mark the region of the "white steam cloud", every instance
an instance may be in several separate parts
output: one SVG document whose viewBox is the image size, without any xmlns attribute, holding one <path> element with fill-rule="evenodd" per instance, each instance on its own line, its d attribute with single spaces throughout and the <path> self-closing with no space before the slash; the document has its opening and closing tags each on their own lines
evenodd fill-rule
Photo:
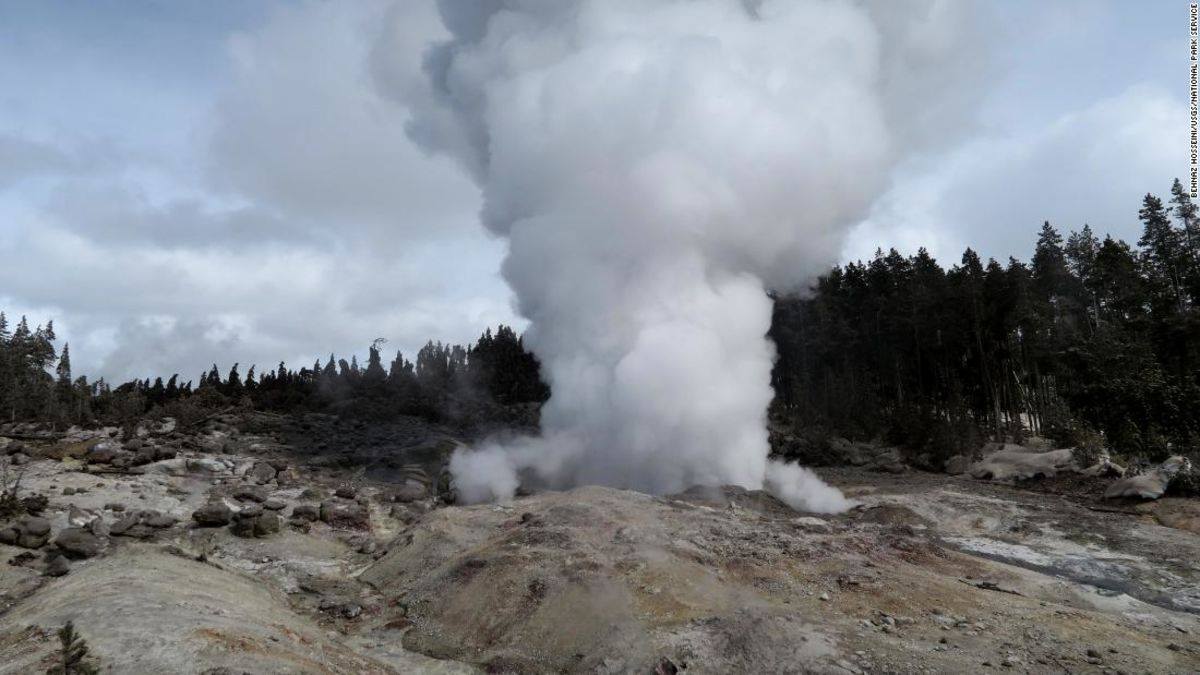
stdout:
<svg viewBox="0 0 1200 675">
<path fill-rule="evenodd" d="M 766 421 L 774 347 L 766 338 L 772 311 L 766 288 L 790 288 L 808 282 L 836 261 L 844 235 L 883 189 L 893 164 L 946 120 L 913 104 L 913 96 L 930 97 L 945 75 L 930 68 L 957 45 L 958 3 L 910 2 L 911 15 L 896 11 L 894 1 L 873 9 L 858 2 L 822 0 L 494 0 L 487 2 L 440 2 L 439 9 L 450 38 L 427 51 L 423 97 L 410 100 L 416 113 L 408 131 L 420 143 L 458 158 L 484 190 L 484 225 L 510 242 L 503 271 L 531 325 L 525 340 L 539 357 L 553 393 L 542 414 L 543 436 L 489 444 L 454 456 L 451 465 L 461 497 L 469 502 L 508 498 L 523 479 L 553 486 L 599 483 L 661 493 L 702 485 L 765 486 L 794 507 L 827 513 L 847 509 L 847 499 L 805 469 L 768 461 Z"/>
</svg>

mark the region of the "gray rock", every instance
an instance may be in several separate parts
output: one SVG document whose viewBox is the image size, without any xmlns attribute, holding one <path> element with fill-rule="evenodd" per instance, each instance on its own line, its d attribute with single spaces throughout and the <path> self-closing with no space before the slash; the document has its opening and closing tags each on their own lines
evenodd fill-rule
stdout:
<svg viewBox="0 0 1200 675">
<path fill-rule="evenodd" d="M 266 484 L 275 478 L 277 472 L 268 462 L 259 461 L 254 464 L 247 474 L 247 477 L 253 480 L 260 485 Z"/>
<path fill-rule="evenodd" d="M 340 498 L 353 500 L 357 497 L 357 492 L 352 486 L 341 486 L 336 489 L 335 496 Z"/>
<path fill-rule="evenodd" d="M 1104 497 L 1108 499 L 1124 498 L 1157 499 L 1162 496 L 1173 478 L 1179 473 L 1191 471 L 1191 462 L 1183 456 L 1173 456 L 1162 463 L 1159 467 L 1142 475 L 1127 477 L 1116 481 L 1106 489 Z"/>
<path fill-rule="evenodd" d="M 281 521 L 277 514 L 269 511 L 264 513 L 254 520 L 254 535 L 257 537 L 264 537 L 279 532 L 281 527 Z"/>
<path fill-rule="evenodd" d="M 322 502 L 320 508 L 320 520 L 334 527 L 338 527 L 358 529 L 370 529 L 369 510 L 357 502 L 339 498 L 334 498 Z"/>
<path fill-rule="evenodd" d="M 61 531 L 55 539 L 55 545 L 62 551 L 65 556 L 76 559 L 89 558 L 99 554 L 103 549 L 104 541 L 84 528 L 68 528 Z"/>
<path fill-rule="evenodd" d="M 426 498 L 428 494 L 426 487 L 422 484 L 414 481 L 407 481 L 396 490 L 393 494 L 394 501 L 401 503 L 408 503 Z"/>
<path fill-rule="evenodd" d="M 266 488 L 256 485 L 242 485 L 233 492 L 233 497 L 239 500 L 261 503 L 267 500 L 269 492 Z"/>
<path fill-rule="evenodd" d="M 141 521 L 148 526 L 157 529 L 162 529 L 171 527 L 178 521 L 175 517 L 170 515 L 157 512 L 148 512 Z"/>
<path fill-rule="evenodd" d="M 964 455 L 955 455 L 946 460 L 944 466 L 944 470 L 947 474 L 956 475 L 960 475 L 966 473 L 971 464 L 970 458 Z"/>
<path fill-rule="evenodd" d="M 226 473 L 228 469 L 227 465 L 217 460 L 209 458 L 200 458 L 198 459 L 190 459 L 186 460 L 185 465 L 188 471 L 196 473 L 206 473 L 215 474 Z"/>
<path fill-rule="evenodd" d="M 280 499 L 272 498 L 263 502 L 263 507 L 268 510 L 275 511 L 279 511 L 286 508 L 286 503 Z"/>
<path fill-rule="evenodd" d="M 229 507 L 222 503 L 218 502 L 212 502 L 196 510 L 192 515 L 193 520 L 202 527 L 217 527 L 229 524 L 233 516 L 233 512 Z"/>
<path fill-rule="evenodd" d="M 102 464 L 111 464 L 114 459 L 123 453 L 118 443 L 109 441 L 105 441 L 94 446 L 90 449 L 85 457 L 88 462 Z"/>
<path fill-rule="evenodd" d="M 299 504 L 292 508 L 291 518 L 295 520 L 308 521 L 316 521 L 319 517 L 319 510 L 316 505 L 308 504 Z"/>
<path fill-rule="evenodd" d="M 45 576 L 58 577 L 66 575 L 70 570 L 70 564 L 65 556 L 57 553 L 47 559 L 44 571 Z"/>
<path fill-rule="evenodd" d="M 50 521 L 42 517 L 30 516 L 22 519 L 18 525 L 19 529 L 25 533 L 37 536 L 46 535 L 50 532 L 51 526 Z"/>
</svg>

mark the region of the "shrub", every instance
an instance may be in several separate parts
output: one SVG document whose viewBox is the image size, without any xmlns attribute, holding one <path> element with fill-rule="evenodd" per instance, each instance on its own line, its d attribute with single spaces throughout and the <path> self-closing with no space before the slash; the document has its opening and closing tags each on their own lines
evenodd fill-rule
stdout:
<svg viewBox="0 0 1200 675">
<path fill-rule="evenodd" d="M 59 655 L 59 662 L 53 666 L 47 671 L 48 675 L 94 675 L 99 672 L 97 667 L 86 660 L 89 652 L 89 648 L 85 640 L 76 633 L 72 621 L 68 621 L 58 632 L 61 647 Z"/>
</svg>

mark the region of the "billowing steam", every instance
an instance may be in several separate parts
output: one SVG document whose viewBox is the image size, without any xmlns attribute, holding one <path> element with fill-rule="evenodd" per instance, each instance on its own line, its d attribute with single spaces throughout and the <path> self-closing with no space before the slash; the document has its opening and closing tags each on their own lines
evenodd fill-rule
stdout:
<svg viewBox="0 0 1200 675">
<path fill-rule="evenodd" d="M 923 67 L 955 44 L 946 38 L 955 11 L 939 2 L 909 2 L 913 15 L 834 0 L 495 0 L 439 4 L 450 38 L 426 53 L 427 100 L 417 102 L 410 132 L 418 141 L 459 158 L 484 192 L 483 222 L 510 243 L 503 271 L 531 325 L 525 339 L 539 357 L 554 394 L 542 412 L 543 436 L 490 444 L 454 456 L 451 466 L 462 498 L 470 502 L 510 497 L 522 478 L 553 486 L 598 483 L 662 493 L 700 484 L 766 487 L 795 507 L 826 512 L 846 509 L 846 498 L 803 468 L 769 462 L 765 421 L 774 348 L 766 338 L 772 310 L 765 288 L 788 288 L 810 281 L 835 261 L 844 235 L 882 190 L 891 166 L 937 117 L 913 114 L 911 98 L 934 88 Z"/>
</svg>

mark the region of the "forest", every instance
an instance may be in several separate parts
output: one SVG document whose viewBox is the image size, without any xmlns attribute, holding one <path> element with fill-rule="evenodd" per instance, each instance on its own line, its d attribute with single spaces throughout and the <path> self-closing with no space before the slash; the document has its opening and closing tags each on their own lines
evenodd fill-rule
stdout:
<svg viewBox="0 0 1200 675">
<path fill-rule="evenodd" d="M 800 428 L 820 429 L 854 438 L 877 438 L 944 457 L 973 447 L 986 438 L 1019 440 L 1026 433 L 1048 437 L 1065 446 L 1094 445 L 1153 459 L 1180 452 L 1194 453 L 1200 443 L 1200 222 L 1195 204 L 1176 179 L 1169 203 L 1147 193 L 1138 212 L 1143 234 L 1135 246 L 1106 235 L 1102 240 L 1087 225 L 1064 236 L 1049 223 L 1043 223 L 1030 262 L 983 260 L 970 248 L 947 270 L 922 249 L 914 255 L 878 251 L 871 261 L 845 264 L 823 277 L 809 296 L 776 298 L 772 333 L 780 355 L 773 375 L 777 410 Z"/>
<path fill-rule="evenodd" d="M 1040 435 L 1066 445 L 1104 447 L 1153 459 L 1178 452 L 1195 453 L 1200 441 L 1200 214 L 1178 180 L 1167 203 L 1148 193 L 1138 212 L 1143 234 L 1135 244 L 1095 234 L 1088 225 L 1064 235 L 1049 223 L 1043 224 L 1030 260 L 984 261 L 970 248 L 947 270 L 924 249 L 907 257 L 894 250 L 831 269 L 808 293 L 776 296 L 771 336 L 777 346 L 772 417 L 807 433 L 836 434 L 855 439 L 879 439 L 940 457 L 970 449 L 985 440 Z M 57 351 L 53 322 L 32 328 L 24 316 L 13 328 L 0 313 L 0 408 L 6 421 L 39 421 L 58 425 L 128 422 L 148 413 L 187 415 L 232 404 L 278 411 L 313 410 L 376 418 L 405 414 L 460 422 L 473 416 L 503 418 L 503 409 L 545 401 L 549 394 L 537 361 L 513 329 L 504 325 L 466 346 L 428 342 L 410 361 L 399 353 L 385 365 L 379 340 L 369 346 L 365 365 L 332 356 L 302 367 L 212 369 L 186 381 L 177 374 L 119 384 L 73 376 L 68 345 Z"/>
</svg>

